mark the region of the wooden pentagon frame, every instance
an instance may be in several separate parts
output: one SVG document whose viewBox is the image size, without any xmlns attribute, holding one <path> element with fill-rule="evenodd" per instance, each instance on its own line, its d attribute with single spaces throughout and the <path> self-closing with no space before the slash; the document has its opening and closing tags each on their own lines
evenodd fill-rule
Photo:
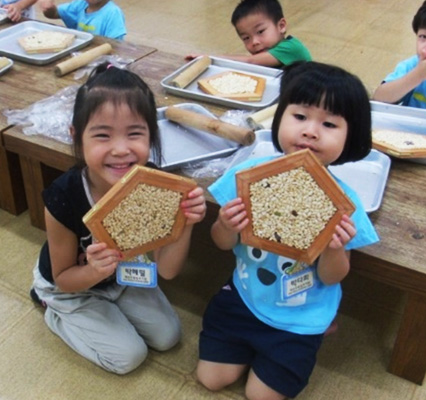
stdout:
<svg viewBox="0 0 426 400">
<path fill-rule="evenodd" d="M 374 138 L 374 132 L 373 135 L 373 148 L 395 157 L 400 158 L 421 158 L 426 157 L 426 147 L 420 148 L 413 148 L 409 149 L 397 147 L 391 144 L 386 142 L 380 141 Z M 406 132 L 409 133 L 411 132 Z M 420 135 L 422 134 L 417 134 Z"/>
<path fill-rule="evenodd" d="M 243 101 L 252 102 L 261 101 L 264 93 L 266 83 L 266 79 L 261 77 L 234 71 L 225 71 L 207 78 L 198 80 L 198 85 L 201 90 L 208 94 L 219 97 L 226 98 L 239 101 Z M 245 93 L 225 94 L 218 91 L 210 84 L 210 81 L 229 74 L 234 74 L 246 77 L 248 77 L 257 81 L 256 89 L 254 93 Z"/>
<path fill-rule="evenodd" d="M 162 171 L 136 165 L 109 190 L 92 208 L 83 218 L 83 221 L 98 241 L 107 243 L 110 248 L 116 249 L 122 252 L 124 259 L 128 259 L 166 245 L 175 241 L 180 237 L 186 221 L 183 211 L 179 208 L 175 218 L 175 221 L 170 235 L 144 244 L 140 246 L 124 251 L 121 250 L 105 228 L 102 223 L 105 217 L 136 187 L 141 183 L 182 193 L 182 200 L 186 199 L 189 192 L 196 187 L 196 182 L 191 179 L 175 175 Z"/>
<path fill-rule="evenodd" d="M 240 172 L 236 174 L 238 196 L 242 198 L 249 216 L 249 224 L 241 233 L 241 239 L 242 243 L 304 262 L 311 265 L 328 244 L 335 230 L 336 225 L 344 214 L 350 215 L 354 212 L 355 208 L 351 201 L 347 198 L 343 191 L 310 150 L 306 149 L 297 152 Z M 333 203 L 337 210 L 328 222 L 325 227 L 318 235 L 308 249 L 303 250 L 280 243 L 257 237 L 253 233 L 253 227 L 251 219 L 250 184 L 267 177 L 273 176 L 298 167 L 304 167 L 307 172 L 313 177 L 317 184 L 325 193 Z"/>
</svg>

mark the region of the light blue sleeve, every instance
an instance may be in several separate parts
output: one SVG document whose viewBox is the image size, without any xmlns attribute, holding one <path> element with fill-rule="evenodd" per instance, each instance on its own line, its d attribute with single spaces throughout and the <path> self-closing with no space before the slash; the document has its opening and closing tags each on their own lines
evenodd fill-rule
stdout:
<svg viewBox="0 0 426 400">
<path fill-rule="evenodd" d="M 100 34 L 103 36 L 118 40 L 122 40 L 127 33 L 125 25 L 125 18 L 123 13 L 121 9 L 114 3 L 110 1 L 110 6 L 105 10 L 108 11 L 103 14 L 104 21 L 102 25 L 102 31 Z"/>
<path fill-rule="evenodd" d="M 419 61 L 419 59 L 417 55 L 414 56 L 401 62 L 397 64 L 394 70 L 394 71 L 387 75 L 385 79 L 384 78 L 384 82 L 390 82 L 399 79 L 404 76 L 409 72 L 416 67 Z"/>
<path fill-rule="evenodd" d="M 82 0 L 76 0 L 69 3 L 64 3 L 57 6 L 58 13 L 60 17 L 64 23 L 67 27 L 73 29 L 77 29 L 79 15 L 82 9 L 84 10 L 87 6 L 86 1 Z"/>
</svg>

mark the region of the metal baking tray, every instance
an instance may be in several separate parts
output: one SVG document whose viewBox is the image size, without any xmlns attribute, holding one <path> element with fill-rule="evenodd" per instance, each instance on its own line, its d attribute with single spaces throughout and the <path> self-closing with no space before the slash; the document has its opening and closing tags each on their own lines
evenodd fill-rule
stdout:
<svg viewBox="0 0 426 400">
<path fill-rule="evenodd" d="M 25 21 L 4 29 L 0 31 L 0 54 L 23 62 L 40 65 L 47 64 L 62 58 L 70 53 L 86 46 L 92 41 L 94 37 L 92 34 L 54 25 L 44 23 L 36 21 Z M 65 49 L 57 53 L 35 54 L 27 54 L 21 47 L 18 42 L 18 38 L 46 30 L 55 31 L 66 33 L 72 33 L 76 35 L 76 37 L 72 45 Z"/>
<path fill-rule="evenodd" d="M 350 162 L 342 165 L 332 166 L 328 168 L 333 175 L 340 179 L 352 188 L 358 195 L 366 211 L 371 212 L 375 211 L 380 207 L 388 177 L 391 162 L 390 157 L 378 151 L 373 149 L 368 156 L 361 160 L 356 162 Z M 249 159 L 281 154 L 275 149 L 271 140 L 271 130 L 260 130 L 256 132 L 256 140 L 251 146 L 245 147 L 237 151 L 229 168 Z"/>
<path fill-rule="evenodd" d="M 273 104 L 278 99 L 279 93 L 281 70 L 267 67 L 229 60 L 211 56 L 211 64 L 206 71 L 205 71 L 186 87 L 182 89 L 173 86 L 169 83 L 184 70 L 192 64 L 198 61 L 199 57 L 186 64 L 162 80 L 161 84 L 166 91 L 179 96 L 208 102 L 229 107 L 248 109 L 261 109 Z M 248 102 L 222 98 L 204 93 L 198 86 L 197 79 L 204 79 L 225 71 L 231 71 L 247 73 L 265 78 L 266 80 L 265 90 L 261 101 L 257 102 Z"/>
<path fill-rule="evenodd" d="M 159 127 L 163 159 L 160 167 L 165 170 L 171 170 L 179 168 L 189 163 L 223 157 L 231 154 L 237 150 L 240 146 L 238 143 L 221 138 L 207 132 L 184 126 L 168 120 L 165 116 L 165 111 L 167 107 L 157 108 L 157 118 Z M 192 103 L 182 103 L 175 106 L 214 118 L 217 118 L 206 109 L 200 105 Z"/>
<path fill-rule="evenodd" d="M 2 68 L 0 68 L 0 75 L 1 75 L 11 68 L 13 65 L 14 64 L 12 60 L 8 58 L 7 59 L 9 62 L 10 63 Z"/>
<path fill-rule="evenodd" d="M 373 129 L 388 129 L 402 131 L 419 134 L 426 135 L 426 109 L 423 109 L 383 103 L 375 101 L 371 101 L 372 119 L 372 125 Z M 423 164 L 426 164 L 426 158 L 404 158 L 404 160 Z"/>
</svg>

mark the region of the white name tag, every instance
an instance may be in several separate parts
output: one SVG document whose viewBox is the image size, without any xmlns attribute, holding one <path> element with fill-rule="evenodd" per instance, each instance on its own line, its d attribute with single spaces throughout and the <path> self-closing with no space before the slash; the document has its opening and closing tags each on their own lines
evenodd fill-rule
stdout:
<svg viewBox="0 0 426 400">
<path fill-rule="evenodd" d="M 282 294 L 284 299 L 288 298 L 301 293 L 313 287 L 314 283 L 314 279 L 313 270 L 310 268 L 302 271 L 298 273 L 291 275 L 284 275 L 282 278 Z"/>
<path fill-rule="evenodd" d="M 138 256 L 136 259 L 128 261 L 120 262 L 117 267 L 116 274 L 117 283 L 121 285 L 133 286 L 149 288 L 153 288 L 157 286 L 157 267 L 156 263 L 150 260 L 147 256 L 143 255 L 144 256 Z"/>
</svg>

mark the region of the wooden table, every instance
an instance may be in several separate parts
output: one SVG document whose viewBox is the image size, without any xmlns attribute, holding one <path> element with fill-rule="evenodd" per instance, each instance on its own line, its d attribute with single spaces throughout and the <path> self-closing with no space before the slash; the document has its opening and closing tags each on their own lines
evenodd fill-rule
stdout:
<svg viewBox="0 0 426 400">
<path fill-rule="evenodd" d="M 382 204 L 379 210 L 370 215 L 381 238 L 380 243 L 352 252 L 352 270 L 374 280 L 394 286 L 407 293 L 407 301 L 388 369 L 391 373 L 422 385 L 426 370 L 426 265 L 424 261 L 426 226 L 426 213 L 424 205 L 424 192 L 422 188 L 426 187 L 426 166 L 399 160 L 393 160 Z M 8 152 L 19 154 L 21 158 L 25 158 L 29 168 L 24 170 L 29 193 L 33 192 L 35 197 L 47 182 L 46 178 L 52 167 L 65 171 L 73 163 L 70 147 L 42 137 L 30 137 L 23 135 L 17 127 L 3 132 L 4 145 Z M 161 87 L 160 80 L 185 62 L 180 57 L 160 52 L 155 52 L 130 65 L 130 69 L 136 72 L 145 79 L 155 93 L 158 107 L 187 101 L 165 93 Z M 42 215 L 38 211 L 32 218 L 33 223 L 44 226 Z M 225 110 L 220 107 L 206 105 L 211 111 L 218 115 Z M 41 203 L 35 203 L 36 208 L 43 209 Z M 201 186 L 206 186 L 209 182 L 201 182 Z"/>
<path fill-rule="evenodd" d="M 8 128 L 7 119 L 1 112 L 6 109 L 23 109 L 36 102 L 55 93 L 68 86 L 83 83 L 83 81 L 75 81 L 73 72 L 60 78 L 55 76 L 54 69 L 57 62 L 40 66 L 14 61 L 13 67 L 0 77 L 1 94 L 0 99 L 0 133 Z M 21 166 L 17 154 L 6 151 L 3 141 L 0 141 L 0 207 L 15 215 L 19 214 L 27 208 L 27 204 L 21 170 Z M 94 39 L 82 52 L 107 42 L 113 46 L 113 54 L 118 54 L 122 57 L 137 60 L 156 51 L 156 49 L 148 46 L 136 45 L 122 41 L 118 41 L 95 35 Z M 9 23 L 0 26 L 1 30 L 13 25 Z M 66 56 L 62 61 L 71 56 Z"/>
<path fill-rule="evenodd" d="M 426 165 L 412 163 L 408 161 L 393 159 L 389 177 L 382 204 L 379 210 L 371 214 L 371 218 L 382 240 L 377 244 L 352 252 L 351 268 L 364 276 L 398 288 L 407 293 L 407 300 L 399 330 L 388 369 L 389 372 L 418 384 L 422 384 L 426 370 L 426 215 L 425 199 L 426 177 Z"/>
<path fill-rule="evenodd" d="M 9 166 L 9 174 L 2 172 L 2 180 L 8 180 L 11 194 L 4 199 L 9 198 L 11 203 L 17 208 L 17 200 L 25 201 L 25 207 L 28 206 L 31 224 L 41 229 L 45 229 L 44 212 L 44 206 L 41 195 L 42 190 L 55 178 L 62 172 L 70 168 L 74 163 L 71 146 L 51 139 L 44 136 L 28 136 L 23 134 L 19 126 L 4 128 L 2 135 L 3 151 L 5 164 Z M 130 64 L 129 69 L 141 76 L 152 89 L 155 94 L 157 106 L 160 107 L 189 101 L 175 96 L 166 94 L 159 83 L 163 77 L 171 73 L 185 62 L 181 57 L 163 52 L 151 52 L 147 58 L 147 51 L 144 56 Z M 54 80 L 53 66 L 38 69 L 40 82 Z M 227 109 L 224 107 L 207 104 L 201 104 L 217 115 L 221 114 Z M 61 82 L 62 87 L 76 83 L 69 74 Z M 31 92 L 30 98 L 38 97 L 39 93 Z M 13 75 L 10 79 L 10 84 L 13 85 Z M 29 67 L 21 64 L 20 68 Z M 120 53 L 125 57 L 129 55 Z M 7 206 L 2 208 L 8 210 Z"/>
</svg>

